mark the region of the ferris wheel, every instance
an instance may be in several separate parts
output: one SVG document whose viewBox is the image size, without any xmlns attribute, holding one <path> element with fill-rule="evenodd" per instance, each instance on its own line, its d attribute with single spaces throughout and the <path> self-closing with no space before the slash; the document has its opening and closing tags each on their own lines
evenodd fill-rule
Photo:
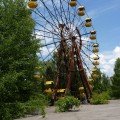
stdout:
<svg viewBox="0 0 120 120">
<path fill-rule="evenodd" d="M 69 91 L 75 91 L 75 87 L 73 86 L 73 72 L 77 72 L 79 75 L 81 83 L 80 85 L 80 89 L 84 88 L 83 89 L 88 99 L 91 95 L 92 90 L 91 89 L 89 82 L 88 76 L 94 80 L 98 77 L 97 72 L 99 64 L 99 58 L 98 54 L 99 50 L 99 45 L 97 41 L 96 35 L 96 31 L 94 29 L 93 25 L 92 20 L 88 15 L 86 11 L 84 6 L 80 3 L 80 0 L 29 0 L 28 5 L 28 6 L 32 11 L 32 18 L 34 19 L 36 26 L 35 25 L 34 35 L 41 40 L 40 57 L 41 60 L 46 61 L 55 58 L 52 56 L 56 56 L 57 60 L 56 61 L 57 71 L 54 92 L 55 97 L 58 89 L 62 88 L 61 81 L 62 83 L 63 78 L 60 76 L 64 76 L 65 80 L 64 78 L 65 84 L 64 82 L 65 94 Z M 74 79 L 78 79 L 76 78 L 74 77 Z"/>
</svg>

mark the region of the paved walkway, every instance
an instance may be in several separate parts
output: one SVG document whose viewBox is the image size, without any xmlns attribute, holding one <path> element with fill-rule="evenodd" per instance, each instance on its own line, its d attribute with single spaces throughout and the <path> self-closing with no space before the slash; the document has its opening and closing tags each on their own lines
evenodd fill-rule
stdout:
<svg viewBox="0 0 120 120">
<path fill-rule="evenodd" d="M 53 112 L 55 111 L 53 107 L 47 109 L 47 113 L 46 118 L 41 118 L 41 116 L 37 116 L 21 119 L 18 120 L 120 120 L 120 100 L 111 100 L 109 104 L 105 105 L 83 105 L 81 106 L 79 111 L 70 112 L 62 113 L 57 113 Z"/>
</svg>

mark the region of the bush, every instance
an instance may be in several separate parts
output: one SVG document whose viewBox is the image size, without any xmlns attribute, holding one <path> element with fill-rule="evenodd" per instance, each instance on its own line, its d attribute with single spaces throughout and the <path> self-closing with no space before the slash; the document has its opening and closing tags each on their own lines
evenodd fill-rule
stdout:
<svg viewBox="0 0 120 120">
<path fill-rule="evenodd" d="M 0 104 L 0 120 L 12 120 L 16 118 L 23 117 L 24 115 L 24 105 L 18 102 L 14 103 L 8 103 Z"/>
<path fill-rule="evenodd" d="M 90 101 L 91 104 L 96 104 L 94 105 L 101 104 L 107 104 L 109 99 L 110 99 L 108 92 L 104 92 L 99 94 L 97 93 L 93 93 L 92 97 Z"/>
<path fill-rule="evenodd" d="M 46 115 L 45 111 L 45 107 L 47 104 L 47 103 L 46 99 L 44 95 L 38 95 L 31 97 L 31 98 L 25 105 L 25 114 L 33 114 L 33 115 L 37 114 L 41 114 L 43 118 L 44 116 L 45 118 L 45 113 Z"/>
<path fill-rule="evenodd" d="M 34 115 L 37 114 L 41 114 L 44 118 L 45 116 L 45 105 L 47 104 L 46 99 L 43 95 L 34 95 L 36 96 L 32 96 L 30 100 L 24 103 L 17 102 L 13 103 L 0 103 L 0 120 L 12 120 L 20 117 L 24 117 L 26 114 L 30 114 Z"/>
<path fill-rule="evenodd" d="M 75 107 L 79 107 L 80 105 L 80 101 L 72 96 L 68 96 L 61 98 L 57 101 L 56 101 L 55 105 L 56 107 L 56 111 L 61 112 L 69 111 L 71 109 L 75 106 Z"/>
</svg>

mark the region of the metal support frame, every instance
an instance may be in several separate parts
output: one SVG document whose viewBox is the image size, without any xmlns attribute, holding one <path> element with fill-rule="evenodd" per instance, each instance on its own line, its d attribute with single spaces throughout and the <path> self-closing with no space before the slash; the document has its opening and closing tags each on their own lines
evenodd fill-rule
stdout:
<svg viewBox="0 0 120 120">
<path fill-rule="evenodd" d="M 80 76 L 82 84 L 84 88 L 85 93 L 88 101 L 91 96 L 92 92 L 88 82 L 87 76 L 83 66 L 80 51 L 81 53 L 82 42 L 80 33 L 78 29 L 76 28 L 77 31 L 80 39 L 80 45 L 78 46 L 76 42 L 76 37 L 71 35 L 69 39 L 70 39 L 72 44 L 70 48 L 69 49 L 68 54 L 66 51 L 67 42 L 66 41 L 63 35 L 63 32 L 65 25 L 60 24 L 59 26 L 61 30 L 61 38 L 60 47 L 58 51 L 59 58 L 61 58 L 63 55 L 65 63 L 67 58 L 66 57 L 67 54 L 69 55 L 69 61 L 68 59 L 69 64 L 67 65 L 69 65 L 67 69 L 66 67 L 66 87 L 65 94 L 66 94 L 71 91 L 71 88 L 72 84 L 71 86 L 72 78 L 71 80 L 72 72 L 74 69 L 76 65 L 79 71 Z M 56 99 L 57 89 L 59 88 L 60 80 L 61 82 L 60 75 L 60 71 L 61 67 L 60 69 L 61 66 L 58 66 L 58 74 L 55 87 L 54 96 L 54 100 Z M 76 56 L 76 61 L 74 57 L 74 56 Z M 61 62 L 60 60 L 59 63 Z M 75 64 L 76 63 L 78 64 Z"/>
</svg>

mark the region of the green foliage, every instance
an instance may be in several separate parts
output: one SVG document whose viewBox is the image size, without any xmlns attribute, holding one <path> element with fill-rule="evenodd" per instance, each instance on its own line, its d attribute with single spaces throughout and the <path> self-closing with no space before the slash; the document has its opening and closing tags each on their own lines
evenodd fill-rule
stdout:
<svg viewBox="0 0 120 120">
<path fill-rule="evenodd" d="M 113 77 L 112 84 L 112 88 L 111 86 L 112 92 L 111 90 L 112 94 L 112 97 L 119 99 L 120 97 L 120 59 L 119 57 L 116 61 L 114 71 L 115 73 Z"/>
<path fill-rule="evenodd" d="M 19 0 L 13 1 L 15 0 L 1 0 L 0 5 L 1 5 L 0 10 L 1 15 L 0 24 L 1 22 L 0 29 L 0 44 L 1 42 L 0 46 L 0 73 L 0 92 L 2 95 L 2 97 L 0 95 L 0 97 L 4 102 L 5 100 L 1 98 L 8 97 L 5 99 L 8 101 L 12 98 L 8 98 L 17 94 L 18 99 L 21 101 L 27 101 L 32 93 L 35 89 L 36 87 L 33 76 L 34 72 L 34 69 L 38 61 L 36 53 L 38 49 L 38 41 L 34 39 L 33 40 L 32 34 L 34 23 L 30 16 L 30 11 L 26 9 L 26 4 L 25 6 L 24 0 L 19 1 Z M 2 93 L 6 92 L 5 93 L 5 94 Z"/>
<path fill-rule="evenodd" d="M 99 71 L 101 75 L 99 76 L 102 76 L 94 81 L 93 82 L 93 87 L 94 85 L 93 91 L 97 93 L 101 93 L 105 91 L 109 91 L 107 90 L 110 89 L 110 79 L 103 73 L 102 73 Z"/>
<path fill-rule="evenodd" d="M 16 102 L 14 103 L 1 103 L 0 106 L 0 120 L 14 120 L 12 119 L 17 118 L 23 116 L 24 116 L 24 105 L 22 103 Z"/>
<path fill-rule="evenodd" d="M 44 118 L 46 113 L 45 112 L 45 107 L 47 104 L 46 97 L 40 94 L 38 95 L 32 96 L 29 101 L 25 104 L 25 113 L 28 114 L 41 114 Z"/>
<path fill-rule="evenodd" d="M 75 105 L 75 107 L 79 107 L 80 105 L 80 101 L 72 96 L 67 96 L 62 98 L 60 98 L 57 102 L 56 100 L 55 107 L 56 105 L 56 110 L 60 112 L 64 112 L 68 111 L 74 107 Z"/>
<path fill-rule="evenodd" d="M 33 98 L 31 101 L 31 96 L 32 96 L 36 93 L 40 92 L 39 88 L 40 84 L 34 79 L 34 70 L 38 63 L 38 58 L 36 54 L 39 48 L 39 41 L 32 35 L 34 26 L 35 24 L 31 17 L 31 11 L 26 8 L 26 4 L 24 0 L 0 0 L 0 120 L 11 120 L 18 117 L 23 116 L 26 110 L 26 105 L 31 104 L 33 104 L 34 108 L 36 107 L 37 109 L 37 105 L 43 110 L 43 115 L 44 113 L 44 103 L 43 105 L 41 104 L 45 102 L 40 102 L 40 104 L 36 104 L 38 103 L 39 100 L 35 101 L 34 100 Z"/>
<path fill-rule="evenodd" d="M 110 99 L 109 93 L 107 92 L 103 92 L 99 94 L 97 93 L 93 93 L 92 97 L 90 101 L 91 104 L 96 104 L 94 105 L 101 104 L 107 104 L 109 99 Z"/>
<path fill-rule="evenodd" d="M 24 103 L 15 102 L 13 103 L 1 103 L 0 106 L 1 110 L 0 108 L 0 120 L 13 120 L 13 119 L 25 116 L 26 114 L 30 114 L 34 115 L 37 114 L 41 114 L 44 118 L 45 116 L 45 107 L 47 104 L 46 97 L 40 94 L 41 95 L 35 95 L 30 98 L 30 100 Z"/>
<path fill-rule="evenodd" d="M 98 78 L 93 81 L 93 87 L 94 85 L 93 90 L 93 91 L 98 93 L 102 92 L 102 86 L 101 82 L 102 84 L 101 79 L 101 74 L 102 74 L 99 68 L 97 71 L 97 73 L 99 76 L 99 78 Z"/>
<path fill-rule="evenodd" d="M 101 78 L 102 84 L 102 91 L 108 91 L 106 90 L 110 89 L 110 81 L 109 77 L 108 77 L 104 74 L 103 73 Z"/>
</svg>

